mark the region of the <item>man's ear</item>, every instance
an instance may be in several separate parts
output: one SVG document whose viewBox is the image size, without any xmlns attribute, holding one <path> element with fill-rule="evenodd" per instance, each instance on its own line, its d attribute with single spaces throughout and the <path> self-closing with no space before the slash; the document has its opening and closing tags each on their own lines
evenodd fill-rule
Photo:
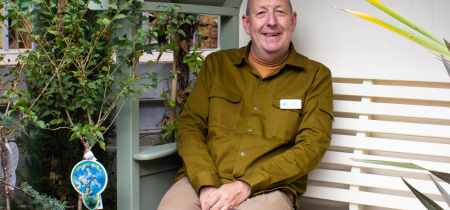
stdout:
<svg viewBox="0 0 450 210">
<path fill-rule="evenodd" d="M 242 15 L 242 20 L 244 29 L 248 36 L 249 34 L 250 36 L 249 21 L 249 17 L 245 14 Z"/>
<path fill-rule="evenodd" d="M 294 32 L 296 27 L 297 21 L 297 13 L 295 12 L 293 12 L 292 17 L 292 21 L 291 19 L 292 25 L 292 32 Z"/>
</svg>

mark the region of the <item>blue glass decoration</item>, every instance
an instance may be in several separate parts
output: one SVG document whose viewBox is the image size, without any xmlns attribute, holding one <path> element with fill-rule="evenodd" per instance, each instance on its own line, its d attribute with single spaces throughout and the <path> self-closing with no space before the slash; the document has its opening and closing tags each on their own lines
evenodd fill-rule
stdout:
<svg viewBox="0 0 450 210">
<path fill-rule="evenodd" d="M 83 197 L 83 202 L 88 209 L 95 209 L 101 205 L 101 200 L 100 195 L 106 187 L 108 179 L 107 172 L 101 163 L 93 160 L 85 160 L 78 163 L 73 169 L 71 175 L 71 181 L 73 186 Z"/>
</svg>

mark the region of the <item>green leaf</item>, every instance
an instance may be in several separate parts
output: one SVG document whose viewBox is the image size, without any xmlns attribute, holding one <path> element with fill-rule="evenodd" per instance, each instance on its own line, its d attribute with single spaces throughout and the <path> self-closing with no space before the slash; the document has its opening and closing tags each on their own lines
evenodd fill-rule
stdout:
<svg viewBox="0 0 450 210">
<path fill-rule="evenodd" d="M 169 44 L 165 45 L 165 49 L 169 49 L 174 50 L 178 45 L 174 43 Z"/>
<path fill-rule="evenodd" d="M 54 119 L 52 120 L 48 123 L 52 125 L 57 124 L 57 120 L 59 119 Z"/>
<path fill-rule="evenodd" d="M 342 10 L 374 23 L 379 25 L 392 31 L 404 37 L 405 38 L 417 43 L 439 54 L 445 55 L 446 56 L 450 58 L 450 53 L 447 48 L 439 43 L 434 41 L 427 37 L 420 34 L 418 34 L 398 26 L 394 24 L 379 18 L 373 16 L 358 12 L 345 9 L 342 9 Z"/>
<path fill-rule="evenodd" d="M 412 186 L 402 177 L 403 182 L 408 186 L 408 187 L 420 201 L 428 210 L 443 210 L 443 208 L 441 207 L 432 200 L 417 190 Z"/>
<path fill-rule="evenodd" d="M 60 34 L 56 31 L 47 31 L 50 33 L 55 35 L 59 35 Z"/>
<path fill-rule="evenodd" d="M 441 55 L 441 58 L 445 68 L 446 69 L 449 76 L 450 76 L 450 60 L 448 60 L 445 56 Z"/>
<path fill-rule="evenodd" d="M 126 17 L 124 14 L 119 14 L 115 16 L 114 20 L 122 19 Z"/>
<path fill-rule="evenodd" d="M 98 141 L 100 147 L 104 150 L 106 150 L 105 147 L 105 142 L 101 140 Z"/>
<path fill-rule="evenodd" d="M 40 117 L 41 117 L 41 118 L 46 116 L 52 113 L 50 110 L 45 111 Z"/>
<path fill-rule="evenodd" d="M 154 61 L 150 61 L 152 60 L 149 61 L 146 63 L 148 67 L 151 67 L 154 63 Z"/>
<path fill-rule="evenodd" d="M 439 39 L 415 23 L 401 14 L 392 9 L 387 6 L 376 0 L 367 0 L 367 1 L 380 9 L 396 19 L 415 30 L 432 40 L 439 44 L 444 46 L 444 43 Z"/>
<path fill-rule="evenodd" d="M 450 196 L 440 184 L 430 175 L 429 175 L 432 180 L 436 186 L 439 190 L 442 196 L 446 202 L 449 207 L 450 205 Z"/>
<path fill-rule="evenodd" d="M 104 140 L 104 138 L 102 132 L 98 131 L 96 131 L 96 135 L 101 139 Z"/>
<path fill-rule="evenodd" d="M 186 93 L 190 93 L 191 92 L 193 88 L 189 86 L 187 86 L 183 92 Z"/>
<path fill-rule="evenodd" d="M 173 101 L 169 100 L 168 103 L 169 106 L 176 106 L 176 103 Z"/>
<path fill-rule="evenodd" d="M 71 141 L 77 138 L 78 137 L 79 137 L 75 131 L 71 136 L 69 140 L 70 141 Z"/>
<path fill-rule="evenodd" d="M 450 43 L 446 40 L 444 39 L 445 44 L 448 50 L 450 51 Z"/>
<path fill-rule="evenodd" d="M 351 159 L 358 162 L 359 162 L 375 164 L 383 165 L 387 166 L 391 166 L 405 168 L 423 170 L 428 170 L 424 168 L 412 163 L 406 163 L 398 162 L 386 161 L 376 160 L 358 159 Z"/>
<path fill-rule="evenodd" d="M 36 124 L 41 128 L 45 128 L 45 124 L 44 121 L 36 121 Z"/>
<path fill-rule="evenodd" d="M 93 146 L 95 142 L 95 137 L 90 133 L 86 134 L 86 137 L 90 146 Z"/>
<path fill-rule="evenodd" d="M 126 17 L 131 23 L 136 23 L 135 19 L 136 18 L 130 16 Z"/>
<path fill-rule="evenodd" d="M 449 183 L 450 185 L 450 174 L 436 171 L 433 171 L 429 170 L 429 172 L 436 176 L 447 183 Z"/>
<path fill-rule="evenodd" d="M 113 9 L 116 10 L 118 9 L 118 6 L 115 4 L 109 4 L 108 6 Z"/>
<path fill-rule="evenodd" d="M 177 31 L 177 32 L 185 37 L 186 37 L 186 35 L 184 31 L 185 30 L 180 30 L 182 29 L 178 30 Z"/>
</svg>

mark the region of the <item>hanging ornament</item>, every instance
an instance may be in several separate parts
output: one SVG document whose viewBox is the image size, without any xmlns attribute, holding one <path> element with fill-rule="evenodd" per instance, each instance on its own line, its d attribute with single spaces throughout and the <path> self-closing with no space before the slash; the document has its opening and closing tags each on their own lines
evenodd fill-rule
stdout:
<svg viewBox="0 0 450 210">
<path fill-rule="evenodd" d="M 103 209 L 103 205 L 101 197 L 101 193 L 103 192 L 107 185 L 108 179 L 107 172 L 102 164 L 98 162 L 91 151 L 90 151 L 84 155 L 86 159 L 76 164 L 72 171 L 71 176 L 71 181 L 73 186 L 78 193 L 82 194 L 83 202 L 88 209 Z"/>
<path fill-rule="evenodd" d="M 11 185 L 7 187 L 11 190 L 12 190 L 16 189 L 12 186 L 15 186 L 16 182 L 16 175 L 15 171 L 17 168 L 19 158 L 19 154 L 17 144 L 14 142 L 8 142 L 8 140 L 6 140 L 6 159 L 7 163 L 8 175 L 9 178 L 8 183 Z M 1 146 L 0 148 L 0 172 L 2 176 L 4 176 L 4 172 L 2 163 L 1 158 Z"/>
</svg>

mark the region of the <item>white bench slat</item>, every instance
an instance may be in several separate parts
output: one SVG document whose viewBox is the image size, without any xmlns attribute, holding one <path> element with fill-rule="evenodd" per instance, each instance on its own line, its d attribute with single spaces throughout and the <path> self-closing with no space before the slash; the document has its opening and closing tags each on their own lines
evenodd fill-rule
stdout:
<svg viewBox="0 0 450 210">
<path fill-rule="evenodd" d="M 415 105 L 393 104 L 385 103 L 376 103 L 372 102 L 368 103 L 364 103 L 356 101 L 352 101 L 334 100 L 334 112 L 339 112 L 359 114 L 370 115 L 384 115 L 389 116 L 412 117 L 418 118 L 439 119 L 450 120 L 450 109 L 447 107 L 425 106 Z"/>
<path fill-rule="evenodd" d="M 450 145 L 446 144 L 423 142 L 409 141 L 378 138 L 368 137 L 361 137 L 346 135 L 336 134 L 332 134 L 331 146 L 350 148 L 356 149 L 367 150 L 371 150 L 393 152 L 423 155 L 445 157 L 450 157 Z"/>
<path fill-rule="evenodd" d="M 376 193 L 360 191 L 353 191 L 344 189 L 334 188 L 315 186 L 308 185 L 307 192 L 302 196 L 330 200 L 352 203 L 366 205 L 382 207 L 386 208 L 412 210 L 426 210 L 426 208 L 422 205 L 418 199 L 414 198 L 400 196 L 388 195 Z M 445 202 L 439 202 L 435 202 L 446 210 L 450 209 Z"/>
<path fill-rule="evenodd" d="M 362 79 L 389 80 L 400 81 L 405 81 L 428 82 L 450 83 L 450 78 L 445 70 L 416 69 L 402 69 L 380 68 L 371 68 L 349 67 L 329 66 L 332 73 L 332 78 L 339 78 Z"/>
<path fill-rule="evenodd" d="M 415 136 L 434 137 L 439 138 L 450 138 L 450 126 L 442 125 L 423 124 L 419 123 L 395 122 L 391 121 L 369 120 L 362 120 L 349 118 L 335 117 L 333 127 L 334 129 L 349 130 L 361 132 L 374 132 L 394 134 L 408 135 Z"/>
<path fill-rule="evenodd" d="M 430 170 L 442 171 L 443 172 L 450 173 L 450 164 L 441 162 L 437 162 L 418 160 L 399 158 L 385 157 L 381 156 L 369 155 L 356 155 L 352 153 L 348 153 L 332 151 L 327 151 L 324 156 L 322 160 L 323 163 L 327 163 L 344 165 L 357 167 L 383 169 L 396 171 L 411 172 L 416 173 L 427 174 L 429 173 L 425 170 L 408 169 L 404 168 L 374 164 L 364 163 L 351 160 L 351 158 L 358 159 L 380 160 L 387 161 L 402 162 L 409 163 L 413 163 L 420 166 Z"/>
<path fill-rule="evenodd" d="M 324 169 L 315 169 L 308 174 L 309 180 L 345 184 L 377 188 L 393 190 L 406 191 L 410 191 L 408 187 L 404 184 L 400 177 L 387 176 L 381 175 L 370 174 L 360 173 L 354 173 L 345 171 L 341 171 Z M 411 179 L 407 178 L 406 180 L 414 187 L 418 190 L 423 193 L 435 195 L 441 195 L 434 183 L 430 180 Z M 443 186 L 446 191 L 450 192 L 450 186 L 444 182 L 438 182 Z"/>
<path fill-rule="evenodd" d="M 339 95 L 374 97 L 392 98 L 403 99 L 427 100 L 434 101 L 443 101 L 450 102 L 450 89 L 436 88 L 415 87 L 401 86 L 379 85 L 365 85 L 361 84 L 339 83 L 333 83 L 333 90 L 334 94 Z"/>
</svg>

